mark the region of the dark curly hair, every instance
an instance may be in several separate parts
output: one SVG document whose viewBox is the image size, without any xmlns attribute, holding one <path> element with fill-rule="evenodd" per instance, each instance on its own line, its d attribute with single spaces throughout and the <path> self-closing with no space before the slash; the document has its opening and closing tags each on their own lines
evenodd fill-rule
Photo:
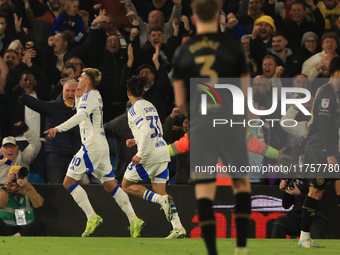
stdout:
<svg viewBox="0 0 340 255">
<path fill-rule="evenodd" d="M 135 97 L 139 97 L 143 95 L 144 91 L 144 89 L 147 85 L 147 80 L 143 77 L 139 76 L 135 76 L 128 80 L 127 83 L 127 91 L 130 91 L 131 95 Z"/>
</svg>

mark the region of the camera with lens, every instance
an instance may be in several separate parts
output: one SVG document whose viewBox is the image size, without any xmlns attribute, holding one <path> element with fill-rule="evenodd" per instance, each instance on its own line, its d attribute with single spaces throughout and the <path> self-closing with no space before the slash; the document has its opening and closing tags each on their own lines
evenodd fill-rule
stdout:
<svg viewBox="0 0 340 255">
<path fill-rule="evenodd" d="M 22 167 L 16 174 L 15 176 L 16 178 L 11 182 L 18 182 L 16 181 L 20 179 L 24 179 L 28 176 L 29 172 L 27 168 L 26 167 Z"/>
<path fill-rule="evenodd" d="M 295 184 L 295 180 L 293 179 L 291 179 L 287 181 L 287 186 L 285 187 L 291 189 L 289 190 L 294 190 L 295 189 L 294 182 Z"/>
<path fill-rule="evenodd" d="M 303 179 L 299 178 L 295 178 L 293 179 L 289 179 L 287 182 L 286 188 L 289 188 L 290 190 L 294 190 L 295 188 L 294 184 L 296 184 L 297 187 L 300 191 L 303 187 L 302 188 L 303 184 Z"/>
</svg>

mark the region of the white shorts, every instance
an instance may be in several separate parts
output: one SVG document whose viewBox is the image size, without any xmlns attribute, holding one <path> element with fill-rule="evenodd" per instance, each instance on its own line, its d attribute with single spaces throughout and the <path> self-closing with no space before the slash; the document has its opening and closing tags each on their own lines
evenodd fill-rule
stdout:
<svg viewBox="0 0 340 255">
<path fill-rule="evenodd" d="M 83 144 L 81 148 L 74 157 L 69 165 L 68 170 L 66 175 L 78 181 L 82 178 L 82 177 L 87 171 L 87 174 L 91 174 L 97 178 L 103 183 L 110 180 L 114 180 L 114 174 L 112 170 L 112 166 L 110 161 L 109 152 L 107 151 L 87 151 Z"/>
<path fill-rule="evenodd" d="M 123 177 L 130 181 L 136 183 L 140 181 L 144 181 L 148 178 L 150 178 L 151 182 L 154 183 L 166 183 L 166 182 L 169 178 L 168 162 L 157 163 L 151 164 L 145 164 L 147 165 L 141 164 L 135 165 L 135 164 L 131 162 L 128 166 Z"/>
</svg>

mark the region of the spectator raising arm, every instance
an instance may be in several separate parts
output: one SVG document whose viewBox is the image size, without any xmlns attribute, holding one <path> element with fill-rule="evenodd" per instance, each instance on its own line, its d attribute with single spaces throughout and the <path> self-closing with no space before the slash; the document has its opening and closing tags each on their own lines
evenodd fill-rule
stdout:
<svg viewBox="0 0 340 255">
<path fill-rule="evenodd" d="M 24 132 L 24 135 L 27 140 L 29 144 L 22 153 L 22 157 L 25 162 L 29 165 L 30 165 L 37 156 L 39 152 L 41 147 L 41 143 L 38 136 L 33 130 L 29 129 L 28 130 Z"/>
<path fill-rule="evenodd" d="M 5 92 L 5 89 L 7 78 L 9 71 L 7 66 L 3 58 L 1 56 L 0 59 L 0 72 L 1 70 L 0 79 L 0 94 L 1 94 Z"/>
</svg>

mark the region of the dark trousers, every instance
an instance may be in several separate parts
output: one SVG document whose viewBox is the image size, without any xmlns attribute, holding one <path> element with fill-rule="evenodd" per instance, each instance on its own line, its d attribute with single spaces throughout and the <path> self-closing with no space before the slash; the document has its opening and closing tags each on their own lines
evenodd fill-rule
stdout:
<svg viewBox="0 0 340 255">
<path fill-rule="evenodd" d="M 295 236 L 300 236 L 301 226 L 302 214 L 289 214 L 278 217 L 275 221 L 273 225 L 272 234 L 271 238 L 286 238 L 286 235 Z M 314 217 L 310 231 L 312 238 L 317 239 L 325 239 L 328 225 L 328 222 L 324 219 L 316 216 Z"/>
<path fill-rule="evenodd" d="M 29 224 L 24 227 L 18 226 L 7 226 L 4 221 L 0 218 L 0 236 L 11 236 L 17 233 L 20 233 L 22 237 L 23 236 L 38 236 L 43 231 L 45 227 L 45 223 L 42 219 L 38 218 L 37 218 Z"/>
<path fill-rule="evenodd" d="M 47 158 L 46 156 L 47 164 L 47 179 L 48 183 L 63 183 L 64 178 L 65 178 L 68 167 L 73 157 L 74 156 L 62 156 L 56 153 L 52 152 L 51 153 L 47 153 Z"/>
</svg>

